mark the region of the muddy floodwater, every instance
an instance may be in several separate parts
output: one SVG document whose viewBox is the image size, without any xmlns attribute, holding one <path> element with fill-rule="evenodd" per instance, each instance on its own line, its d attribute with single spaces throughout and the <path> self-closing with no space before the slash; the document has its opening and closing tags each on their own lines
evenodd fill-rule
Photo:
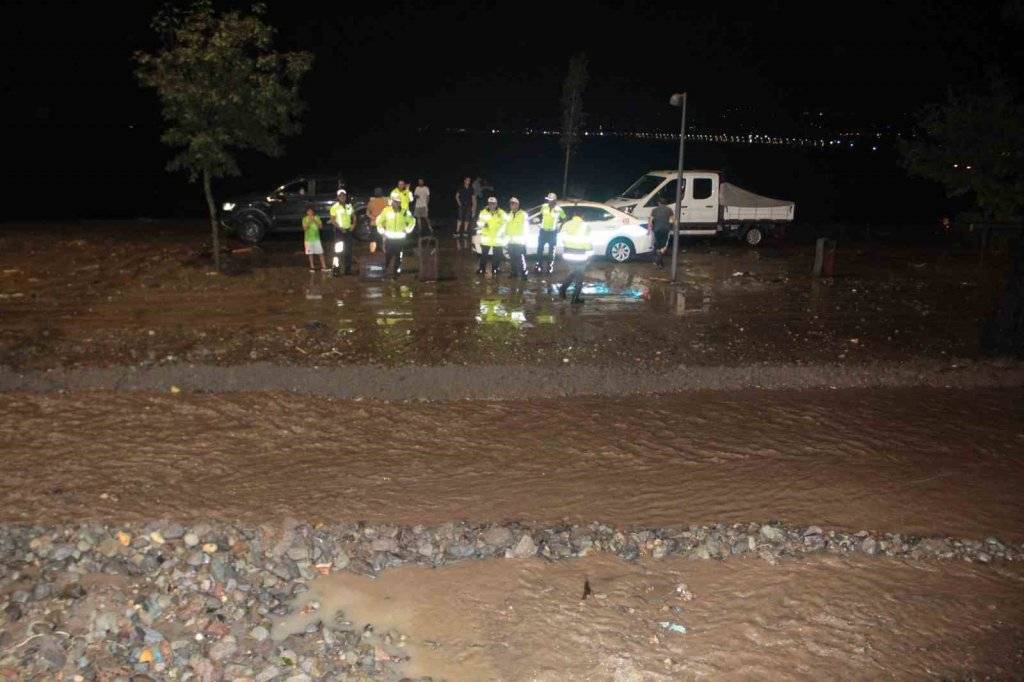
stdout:
<svg viewBox="0 0 1024 682">
<path fill-rule="evenodd" d="M 803 391 L 689 392 L 658 396 L 490 402 L 482 401 L 375 403 L 283 394 L 170 395 L 98 393 L 0 395 L 0 430 L 5 436 L 4 458 L 0 459 L 0 517 L 4 520 L 142 519 L 151 517 L 327 520 L 438 523 L 454 520 L 598 520 L 621 524 L 650 525 L 779 520 L 794 523 L 924 534 L 941 532 L 970 537 L 1024 538 L 1024 399 L 1022 390 L 852 389 Z"/>
<path fill-rule="evenodd" d="M 962 565 L 946 566 L 881 559 L 820 557 L 768 566 L 757 559 L 737 559 L 722 563 L 676 560 L 628 562 L 600 555 L 555 564 L 538 560 L 484 560 L 440 568 L 404 567 L 386 572 L 377 580 L 344 572 L 319 579 L 297 601 L 295 613 L 276 622 L 273 635 L 280 638 L 318 622 L 345 629 L 372 625 L 379 634 L 393 629 L 405 636 L 388 649 L 390 654 L 408 658 L 406 672 L 451 680 L 537 680 L 824 679 L 888 679 L 959 678 L 967 674 L 1009 678 L 1020 672 L 1024 639 L 1024 574 L 1016 567 L 994 570 Z M 585 580 L 593 592 L 583 600 Z"/>
<path fill-rule="evenodd" d="M 942 245 L 901 248 L 842 244 L 837 256 L 837 276 L 822 280 L 812 278 L 813 245 L 774 243 L 754 250 L 732 241 L 696 241 L 685 245 L 677 284 L 645 257 L 623 265 L 596 258 L 587 269 L 583 307 L 560 302 L 554 287 L 564 270 L 523 283 L 507 278 L 476 277 L 474 253 L 443 236 L 439 253 L 442 282 L 417 282 L 418 259 L 413 253 L 400 280 L 371 283 L 307 272 L 299 241 L 281 235 L 254 250 L 235 243 L 222 274 L 212 273 L 203 249 L 207 234 L 203 226 L 149 221 L 32 226 L 8 225 L 0 238 L 0 363 L 23 368 L 175 362 L 233 364 L 262 361 L 315 365 L 376 364 L 601 364 L 619 367 L 671 367 L 679 364 L 739 366 L 764 362 L 858 362 L 976 356 L 982 321 L 994 308 L 1007 267 L 1006 255 L 990 255 L 987 261 Z"/>
</svg>

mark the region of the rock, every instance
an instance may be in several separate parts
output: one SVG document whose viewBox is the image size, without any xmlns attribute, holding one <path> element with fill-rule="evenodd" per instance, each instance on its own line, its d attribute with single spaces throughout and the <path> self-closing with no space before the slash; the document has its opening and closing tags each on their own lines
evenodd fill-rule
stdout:
<svg viewBox="0 0 1024 682">
<path fill-rule="evenodd" d="M 537 551 L 537 546 L 532 537 L 528 534 L 524 534 L 513 548 L 506 551 L 505 558 L 528 558 L 536 555 Z"/>
<path fill-rule="evenodd" d="M 486 545 L 496 548 L 503 548 L 510 544 L 513 538 L 512 531 L 503 526 L 495 526 L 490 528 L 482 534 L 481 539 Z"/>
<path fill-rule="evenodd" d="M 775 526 L 769 525 L 765 525 L 760 528 L 760 534 L 763 539 L 769 542 L 781 542 L 785 540 L 785 532 L 781 529 Z"/>
<path fill-rule="evenodd" d="M 392 538 L 377 538 L 371 542 L 370 547 L 373 552 L 397 552 L 399 548 L 397 541 Z"/>
<path fill-rule="evenodd" d="M 238 647 L 234 637 L 228 635 L 210 647 L 208 655 L 211 660 L 219 662 L 232 656 L 236 651 Z"/>
<path fill-rule="evenodd" d="M 261 626 L 257 626 L 249 631 L 249 636 L 253 639 L 258 642 L 262 642 L 267 639 L 269 635 L 269 631 L 265 627 Z"/>
<path fill-rule="evenodd" d="M 860 544 L 861 551 L 869 555 L 875 555 L 878 550 L 878 546 L 876 540 L 869 536 L 864 539 Z"/>
<path fill-rule="evenodd" d="M 199 544 L 200 540 L 198 536 L 195 532 L 190 531 L 184 534 L 183 539 L 187 547 L 194 547 Z"/>
<path fill-rule="evenodd" d="M 264 668 L 257 675 L 254 682 L 269 682 L 283 673 L 277 666 L 272 665 Z"/>
<path fill-rule="evenodd" d="M 97 550 L 100 554 L 107 558 L 112 558 L 122 552 L 123 548 L 120 542 L 113 538 L 106 538 L 98 545 Z"/>
<path fill-rule="evenodd" d="M 68 544 L 63 544 L 55 547 L 51 556 L 54 561 L 62 561 L 71 557 L 78 551 L 75 546 Z"/>
</svg>

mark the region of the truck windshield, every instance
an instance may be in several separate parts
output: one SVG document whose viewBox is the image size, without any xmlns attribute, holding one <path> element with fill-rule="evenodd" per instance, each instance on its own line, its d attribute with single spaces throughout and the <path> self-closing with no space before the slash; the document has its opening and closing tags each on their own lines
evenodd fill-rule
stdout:
<svg viewBox="0 0 1024 682">
<path fill-rule="evenodd" d="M 663 182 L 666 178 L 652 175 L 645 175 L 638 180 L 620 195 L 621 198 L 630 199 L 641 199 L 647 196 Z"/>
</svg>

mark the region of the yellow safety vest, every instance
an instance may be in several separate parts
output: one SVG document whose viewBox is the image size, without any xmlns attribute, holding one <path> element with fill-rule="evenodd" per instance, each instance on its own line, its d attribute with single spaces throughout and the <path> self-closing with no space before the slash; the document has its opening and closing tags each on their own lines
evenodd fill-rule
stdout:
<svg viewBox="0 0 1024 682">
<path fill-rule="evenodd" d="M 557 205 L 553 211 L 549 203 L 542 206 L 541 211 L 542 216 L 541 229 L 548 231 L 557 230 L 560 225 L 566 221 L 566 212 Z"/>
<path fill-rule="evenodd" d="M 392 207 L 388 206 L 378 216 L 376 222 L 376 226 L 381 233 L 389 240 L 397 240 L 404 239 L 406 235 L 414 229 L 415 225 L 415 220 L 411 214 L 406 210 L 395 211 Z"/>
<path fill-rule="evenodd" d="M 354 209 L 351 203 L 342 204 L 336 201 L 329 209 L 329 213 L 337 226 L 343 231 L 350 231 L 353 227 L 353 221 Z"/>
<path fill-rule="evenodd" d="M 579 216 L 575 216 L 564 224 L 561 233 L 563 248 L 563 259 L 570 261 L 586 260 L 591 254 L 593 250 L 589 227 Z"/>
<path fill-rule="evenodd" d="M 526 212 L 520 209 L 509 214 L 505 231 L 509 244 L 526 245 Z"/>
<path fill-rule="evenodd" d="M 503 246 L 505 242 L 504 235 L 504 229 L 508 216 L 503 210 L 499 208 L 492 213 L 488 208 L 481 211 L 477 222 L 477 226 L 480 231 L 480 242 L 482 246 L 488 246 L 492 247 Z"/>
<path fill-rule="evenodd" d="M 393 201 L 396 200 L 400 201 L 401 210 L 405 211 L 408 209 L 412 199 L 412 194 L 408 189 L 404 190 L 400 190 L 396 187 L 391 193 L 389 198 Z"/>
</svg>

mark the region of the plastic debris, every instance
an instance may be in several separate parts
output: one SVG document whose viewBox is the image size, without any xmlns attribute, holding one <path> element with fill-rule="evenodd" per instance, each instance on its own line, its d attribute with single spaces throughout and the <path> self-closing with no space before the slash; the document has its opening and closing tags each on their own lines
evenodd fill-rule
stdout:
<svg viewBox="0 0 1024 682">
<path fill-rule="evenodd" d="M 664 629 L 673 632 L 686 635 L 687 631 L 686 627 L 678 623 L 671 621 L 659 621 L 658 625 Z"/>
</svg>

